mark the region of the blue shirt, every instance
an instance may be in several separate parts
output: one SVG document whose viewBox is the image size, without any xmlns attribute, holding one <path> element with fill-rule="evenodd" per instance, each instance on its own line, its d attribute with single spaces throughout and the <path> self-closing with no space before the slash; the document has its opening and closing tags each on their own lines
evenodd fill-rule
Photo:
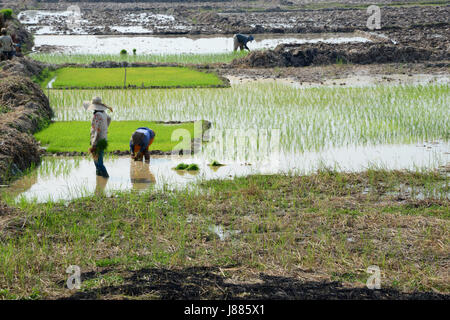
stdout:
<svg viewBox="0 0 450 320">
<path fill-rule="evenodd" d="M 142 141 L 139 145 L 141 149 L 140 148 L 141 151 L 145 150 L 148 146 L 150 142 L 155 136 L 155 135 L 154 131 L 146 127 L 140 127 L 134 132 L 139 132 L 144 134 L 144 137 Z M 130 141 L 130 152 L 133 153 L 134 151 L 134 146 L 132 138 Z"/>
<path fill-rule="evenodd" d="M 253 40 L 253 37 L 251 36 L 246 36 L 242 34 L 238 34 L 236 35 L 238 42 L 244 44 L 245 46 L 248 42 Z"/>
</svg>

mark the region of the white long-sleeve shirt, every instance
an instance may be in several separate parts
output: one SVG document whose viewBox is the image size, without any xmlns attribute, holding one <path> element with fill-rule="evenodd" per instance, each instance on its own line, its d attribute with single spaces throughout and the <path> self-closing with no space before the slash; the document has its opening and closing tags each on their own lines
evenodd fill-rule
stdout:
<svg viewBox="0 0 450 320">
<path fill-rule="evenodd" d="M 111 117 L 106 114 L 105 112 L 96 112 L 93 117 L 91 125 L 91 132 L 90 134 L 91 138 L 90 143 L 91 141 L 91 146 L 96 146 L 98 142 L 99 141 L 103 139 L 107 139 L 108 128 L 111 122 Z"/>
</svg>

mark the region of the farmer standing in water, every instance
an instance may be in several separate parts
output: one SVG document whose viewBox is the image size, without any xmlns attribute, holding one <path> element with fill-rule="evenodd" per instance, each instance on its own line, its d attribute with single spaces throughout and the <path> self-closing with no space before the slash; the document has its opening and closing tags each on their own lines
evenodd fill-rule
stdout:
<svg viewBox="0 0 450 320">
<path fill-rule="evenodd" d="M 247 45 L 247 44 L 249 41 L 253 41 L 254 39 L 252 35 L 246 36 L 242 34 L 236 34 L 233 36 L 233 40 L 234 50 L 235 52 L 239 47 L 241 51 L 245 49 L 247 49 L 249 52 L 250 50 Z"/>
<path fill-rule="evenodd" d="M 89 151 L 92 155 L 94 159 L 94 163 L 96 167 L 96 175 L 101 176 L 105 178 L 109 177 L 108 173 L 103 163 L 104 152 L 107 146 L 107 138 L 108 128 L 111 122 L 111 117 L 104 112 L 107 110 L 113 111 L 111 108 L 103 104 L 100 97 L 94 97 L 91 102 L 84 102 L 83 105 L 84 109 L 89 111 L 93 111 L 93 118 L 91 123 L 90 142 L 91 148 L 90 146 Z"/>
</svg>

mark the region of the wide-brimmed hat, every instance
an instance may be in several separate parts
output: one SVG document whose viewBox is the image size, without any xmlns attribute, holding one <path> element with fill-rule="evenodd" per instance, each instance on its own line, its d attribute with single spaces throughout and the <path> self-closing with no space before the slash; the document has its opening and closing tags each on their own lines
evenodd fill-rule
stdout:
<svg viewBox="0 0 450 320">
<path fill-rule="evenodd" d="M 83 102 L 83 106 L 86 111 L 103 111 L 108 110 L 112 111 L 112 108 L 109 107 L 102 103 L 102 101 L 100 97 L 94 97 L 91 102 L 87 101 Z"/>
</svg>

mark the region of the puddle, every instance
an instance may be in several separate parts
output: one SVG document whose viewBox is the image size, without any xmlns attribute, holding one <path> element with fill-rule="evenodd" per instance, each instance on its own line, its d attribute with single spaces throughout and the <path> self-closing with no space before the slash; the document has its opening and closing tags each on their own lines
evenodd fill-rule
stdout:
<svg viewBox="0 0 450 320">
<path fill-rule="evenodd" d="M 138 54 L 216 54 L 229 52 L 233 50 L 233 41 L 232 36 L 214 35 L 208 36 L 202 35 L 198 36 L 141 36 L 73 35 L 43 35 L 37 34 L 35 37 L 35 51 L 39 52 L 39 47 L 56 47 L 54 50 L 46 53 L 91 54 L 93 53 L 92 48 L 95 48 L 95 54 L 118 54 L 120 49 L 124 48 L 130 51 L 136 47 Z M 255 35 L 255 40 L 248 44 L 250 50 L 271 49 L 282 43 L 316 43 L 320 41 L 331 43 L 354 42 L 367 42 L 371 41 L 358 35 L 346 34 L 329 34 L 311 35 L 305 34 L 301 35 L 297 34 L 287 35 Z M 115 26 L 110 28 L 123 28 L 121 30 L 141 28 L 136 26 L 124 27 Z M 120 42 L 120 48 L 117 46 Z"/>
<path fill-rule="evenodd" d="M 231 158 L 219 160 L 226 166 L 218 167 L 209 167 L 211 160 L 207 153 L 189 158 L 169 157 L 152 157 L 149 165 L 143 162 L 136 162 L 127 157 L 109 158 L 105 159 L 105 164 L 110 176 L 109 180 L 96 176 L 94 164 L 91 159 L 79 157 L 75 158 L 68 158 L 46 157 L 35 172 L 17 181 L 8 188 L 1 189 L 18 200 L 22 197 L 27 200 L 35 200 L 39 202 L 67 200 L 99 193 L 110 195 L 115 191 L 124 190 L 131 190 L 140 191 L 152 188 L 167 190 L 193 185 L 199 181 L 213 179 L 226 179 L 253 174 L 268 174 L 294 172 L 301 174 L 311 173 L 322 167 L 333 168 L 340 171 L 353 172 L 362 171 L 375 166 L 387 169 L 399 169 L 438 168 L 448 166 L 450 159 L 450 143 L 441 143 L 402 145 L 385 145 L 328 149 L 324 151 L 277 155 L 277 161 L 272 157 L 269 165 L 266 161 L 251 160 L 243 161 Z M 172 170 L 180 162 L 198 164 L 201 169 L 197 172 Z"/>
<path fill-rule="evenodd" d="M 421 186 L 412 187 L 408 185 L 402 184 L 399 187 L 397 191 L 392 191 L 385 193 L 387 195 L 399 198 L 412 198 L 418 200 L 423 200 L 431 198 L 434 199 L 446 199 L 450 200 L 450 192 L 446 192 L 443 190 L 448 189 L 448 182 L 439 185 L 437 184 L 430 188 L 426 188 Z"/>
<path fill-rule="evenodd" d="M 232 236 L 241 233 L 241 231 L 239 230 L 233 230 L 229 231 L 225 230 L 222 226 L 218 225 L 213 225 L 209 227 L 208 230 L 213 233 L 218 237 L 220 241 L 224 241 L 228 239 Z"/>
<path fill-rule="evenodd" d="M 250 78 L 235 76 L 226 76 L 230 82 L 231 85 L 237 85 L 253 83 L 267 83 L 288 85 L 297 88 L 330 87 L 364 87 L 380 85 L 415 85 L 438 84 L 450 84 L 450 77 L 447 75 L 419 74 L 413 74 L 409 75 L 401 74 L 396 74 L 384 75 L 380 74 L 378 75 L 360 75 L 337 79 L 327 79 L 321 82 L 323 83 L 311 82 L 299 82 L 298 80 L 290 78 Z"/>
</svg>

